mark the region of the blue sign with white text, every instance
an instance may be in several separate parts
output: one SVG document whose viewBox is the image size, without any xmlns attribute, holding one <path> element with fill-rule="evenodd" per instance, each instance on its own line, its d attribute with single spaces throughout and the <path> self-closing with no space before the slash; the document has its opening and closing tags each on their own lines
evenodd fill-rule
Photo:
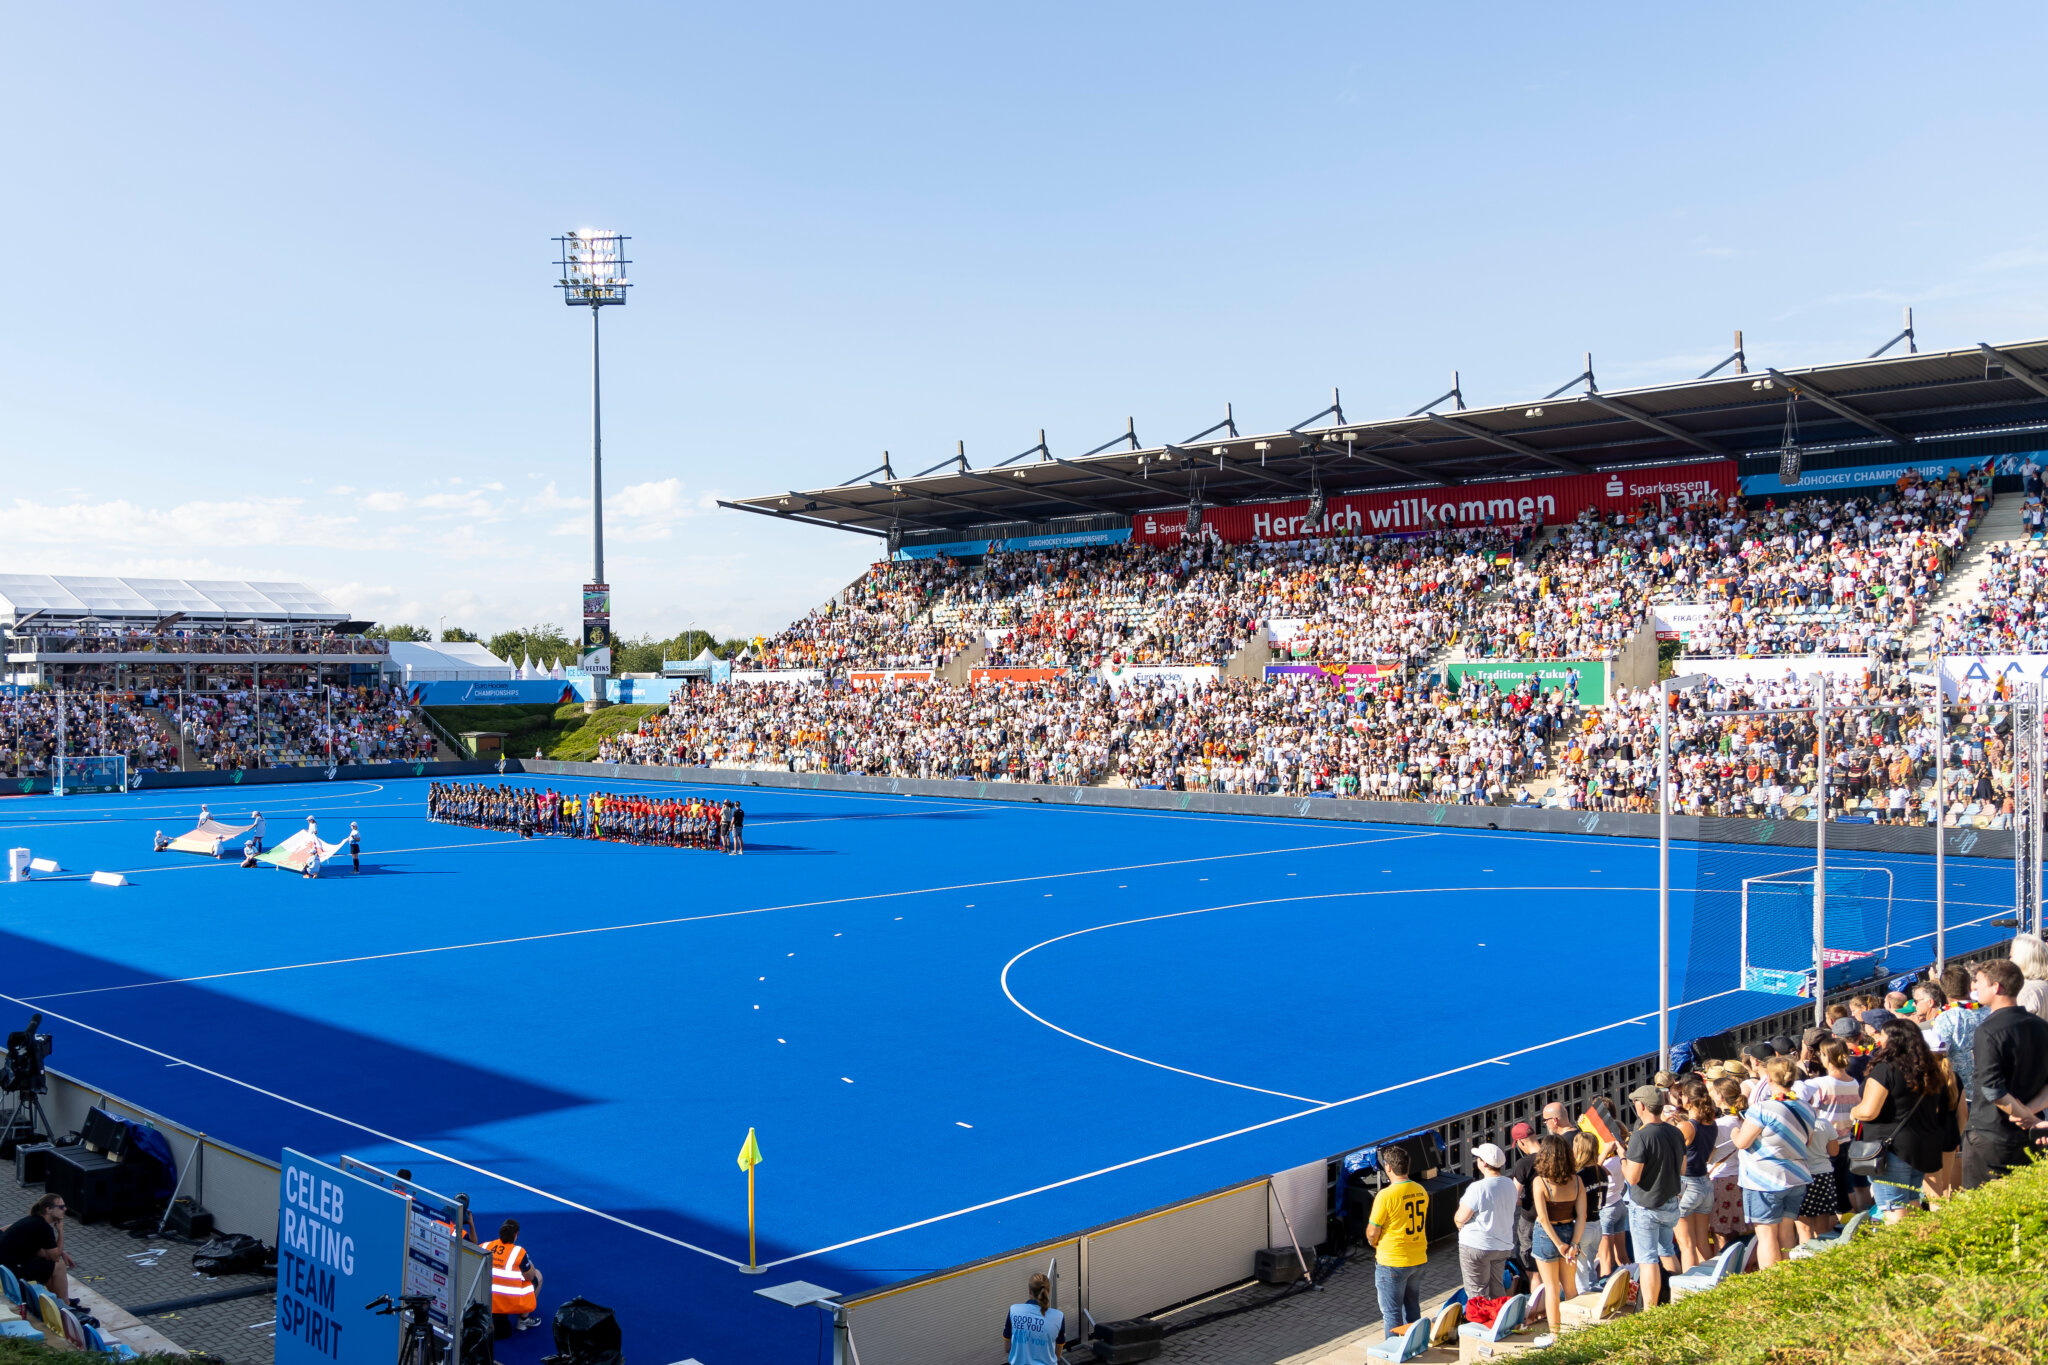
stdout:
<svg viewBox="0 0 2048 1365">
<path fill-rule="evenodd" d="M 276 1301 L 275 1365 L 390 1365 L 397 1352 L 401 1318 L 374 1314 L 363 1306 L 380 1296 L 403 1293 L 409 1200 L 371 1182 L 288 1148 L 282 1155 Z"/>
<path fill-rule="evenodd" d="M 994 552 L 1040 550 L 1121 544 L 1129 541 L 1130 533 L 1128 527 L 1108 530 L 1016 537 L 1006 539 L 962 541 L 937 544 L 906 545 L 898 551 L 898 558 L 921 559 L 946 555 L 951 556 L 976 555 Z"/>
<path fill-rule="evenodd" d="M 1930 479 L 1944 477 L 1951 469 L 1967 473 L 1992 463 L 1997 474 L 2017 474 L 2030 458 L 2041 464 L 2048 452 L 2019 452 L 1994 456 L 1950 457 L 1821 470 L 1806 469 L 1797 485 L 1784 486 L 1775 473 L 1745 476 L 1740 480 L 1744 496 L 1818 493 L 1838 489 L 1885 486 L 1893 484 L 1911 469 Z"/>
</svg>

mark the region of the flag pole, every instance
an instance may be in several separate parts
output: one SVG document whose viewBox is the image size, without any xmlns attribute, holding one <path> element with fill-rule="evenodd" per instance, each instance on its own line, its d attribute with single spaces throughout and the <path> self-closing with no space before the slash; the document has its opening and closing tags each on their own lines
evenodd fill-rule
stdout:
<svg viewBox="0 0 2048 1365">
<path fill-rule="evenodd" d="M 746 1274 L 765 1274 L 765 1269 L 758 1264 L 756 1233 L 756 1186 L 755 1169 L 761 1162 L 762 1156 L 754 1128 L 750 1128 L 738 1157 L 738 1163 L 747 1175 L 748 1263 L 740 1269 Z"/>
</svg>

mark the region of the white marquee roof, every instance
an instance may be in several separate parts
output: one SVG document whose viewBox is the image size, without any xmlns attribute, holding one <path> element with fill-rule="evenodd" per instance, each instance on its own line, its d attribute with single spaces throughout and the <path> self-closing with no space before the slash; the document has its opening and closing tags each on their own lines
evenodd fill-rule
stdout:
<svg viewBox="0 0 2048 1365">
<path fill-rule="evenodd" d="M 156 620 L 177 613 L 194 620 L 337 623 L 351 618 L 317 591 L 300 583 L 0 574 L 0 610 L 16 621 L 32 612 L 39 612 L 38 620 L 73 621 L 83 618 Z"/>
</svg>

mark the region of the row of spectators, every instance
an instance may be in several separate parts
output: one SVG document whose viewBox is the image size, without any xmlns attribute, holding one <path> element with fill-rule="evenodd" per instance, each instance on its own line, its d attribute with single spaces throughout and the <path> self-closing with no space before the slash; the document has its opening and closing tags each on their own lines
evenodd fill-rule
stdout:
<svg viewBox="0 0 2048 1365">
<path fill-rule="evenodd" d="M 1555 1344 L 1569 1298 L 1611 1291 L 1608 1304 L 1630 1299 L 1647 1311 L 1671 1298 L 1712 1291 L 1726 1275 L 1810 1255 L 1854 1234 L 1852 1213 L 1890 1225 L 2028 1165 L 2048 1131 L 2037 1103 L 2048 1083 L 2048 948 L 2022 933 L 2009 955 L 1923 974 L 1907 992 L 1861 996 L 1826 1006 L 1826 1025 L 1748 1045 L 1739 1059 L 1683 1066 L 1631 1091 L 1623 1113 L 1601 1098 L 1583 1122 L 1561 1101 L 1545 1105 L 1536 1123 L 1514 1123 L 1506 1147 L 1483 1141 L 1471 1148 L 1475 1169 L 1454 1214 L 1464 1316 L 1484 1325 L 1506 1308 L 1503 1272 L 1512 1257 L 1540 1290 L 1524 1300 L 1539 1349 Z M 1372 1163 L 1380 1178 L 1365 1222 L 1387 1342 L 1422 1319 L 1419 1281 L 1429 1258 L 1430 1192 L 1414 1180 L 1407 1146 L 1380 1149 Z M 1881 1137 L 1875 1168 L 1851 1160 L 1851 1141 Z"/>
<path fill-rule="evenodd" d="M 35 627 L 9 636 L 8 651 L 20 653 L 144 653 L 240 655 L 389 654 L 389 641 L 357 634 L 345 634 L 321 627 L 248 628 L 183 626 L 164 628 L 137 628 L 109 625 Z"/>
<path fill-rule="evenodd" d="M 439 748 L 401 692 L 370 687 L 312 687 L 302 690 L 270 689 L 187 696 L 181 707 L 181 727 L 194 755 L 208 768 L 221 770 L 261 767 L 430 760 Z"/>
<path fill-rule="evenodd" d="M 170 770 L 179 767 L 179 747 L 148 719 L 132 694 L 66 693 L 63 698 L 63 750 L 68 757 L 127 754 L 132 771 Z M 58 693 L 31 691 L 12 696 L 0 695 L 0 776 L 17 778 L 49 775 L 59 746 Z"/>
<path fill-rule="evenodd" d="M 828 669 L 937 667 L 977 637 L 988 641 L 987 666 L 1095 669 L 1105 666 L 1222 664 L 1273 621 L 1292 622 L 1289 650 L 1305 657 L 1419 662 L 1467 631 L 1485 594 L 1507 580 L 1514 551 L 1531 537 L 1532 527 L 1507 530 L 1447 530 L 1400 538 L 1344 536 L 1279 543 L 1227 544 L 1208 536 L 1165 549 L 1132 544 L 1035 553 L 993 552 L 976 568 L 945 559 L 878 564 L 845 592 L 753 650 L 742 667 Z"/>
<path fill-rule="evenodd" d="M 1474 804 L 1535 799 L 1576 809 L 1654 811 L 1657 753 L 1654 691 L 1622 689 L 1604 706 L 1581 705 L 1571 690 L 1467 682 L 1462 688 L 1296 674 L 1273 679 L 1142 677 L 1119 688 L 1074 676 L 1043 683 L 992 682 L 968 689 L 936 681 L 876 688 L 813 683 L 704 688 L 676 695 L 668 710 L 602 745 L 603 761 L 1154 787 L 1253 794 L 1324 794 Z M 2011 812 L 2011 708 L 1997 684 L 1973 684 L 1949 707 L 1944 738 L 1927 695 L 1900 675 L 1875 673 L 1834 686 L 1829 743 L 1831 813 L 1889 823 L 1925 823 L 1931 810 L 1937 745 L 1943 750 L 1950 823 L 1997 823 Z M 1681 695 L 1671 724 L 1672 776 L 1678 809 L 1693 814 L 1745 818 L 1811 818 L 1816 799 L 1819 753 L 1808 682 L 1744 679 Z"/>
<path fill-rule="evenodd" d="M 806 669 L 846 670 L 858 668 L 938 668 L 970 640 L 964 632 L 939 626 L 926 618 L 933 599 L 970 572 L 959 560 L 935 559 L 878 563 L 842 592 L 771 638 L 757 641 L 738 662 L 740 667 L 761 670 Z"/>
<path fill-rule="evenodd" d="M 1969 600 L 1949 605 L 1935 621 L 1933 635 L 1934 651 L 1941 654 L 2027 654 L 2048 652 L 2048 545 L 2032 539 L 1992 546 L 1987 553 L 1992 565 Z"/>
<path fill-rule="evenodd" d="M 1398 537 L 1345 534 L 1293 541 L 1228 544 L 1204 535 L 1164 549 L 1134 544 L 1033 553 L 993 552 L 976 567 L 944 558 L 879 564 L 844 592 L 756 649 L 743 666 L 774 668 L 936 667 L 978 638 L 989 642 L 988 665 L 1096 670 L 1105 666 L 1222 664 L 1261 630 L 1274 627 L 1289 655 L 1332 661 L 1418 663 L 1449 647 L 1470 658 L 1614 659 L 1661 602 L 1688 605 L 1686 653 L 1697 655 L 1843 654 L 1896 660 L 1987 503 L 1989 484 L 1984 474 L 1952 472 L 1937 482 L 1911 472 L 1877 496 L 1816 496 L 1750 508 L 1740 497 L 1667 507 L 1648 502 L 1634 514 L 1586 514 L 1538 543 L 1535 526 L 1439 531 Z M 1974 618 L 2031 629 L 2041 569 L 2037 555 L 2010 570 L 2028 589 L 2023 608 L 1992 587 Z"/>
</svg>

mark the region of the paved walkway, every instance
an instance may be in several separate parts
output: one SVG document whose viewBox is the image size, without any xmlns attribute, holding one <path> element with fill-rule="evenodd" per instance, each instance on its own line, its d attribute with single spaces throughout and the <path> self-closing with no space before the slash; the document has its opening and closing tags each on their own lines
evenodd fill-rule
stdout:
<svg viewBox="0 0 2048 1365">
<path fill-rule="evenodd" d="M 273 1360 L 273 1297 L 268 1276 L 205 1277 L 192 1270 L 194 1243 L 175 1237 L 138 1237 L 116 1226 L 68 1221 L 65 1234 L 66 1248 L 78 1265 L 71 1273 L 72 1294 L 102 1323 L 102 1331 L 122 1339 L 143 1352 L 211 1352 L 236 1365 L 269 1365 Z M 125 1309 L 244 1287 L 264 1287 L 262 1296 L 134 1318 Z M 0 1169 L 0 1225 L 15 1222 L 43 1192 L 41 1185 L 19 1186 L 9 1163 Z"/>
<path fill-rule="evenodd" d="M 1381 1320 L 1370 1253 L 1360 1252 L 1327 1278 L 1321 1289 L 1300 1293 L 1284 1301 L 1168 1336 L 1159 1360 L 1177 1365 L 1314 1365 L 1326 1356 L 1339 1355 L 1334 1365 L 1348 1365 L 1353 1357 L 1363 1357 L 1363 1350 L 1344 1351 L 1382 1340 Z M 1426 1312 L 1458 1288 L 1461 1280 L 1454 1241 L 1434 1247 L 1420 1282 Z M 1270 1286 L 1256 1285 L 1188 1307 L 1161 1319 L 1168 1325 L 1258 1300 L 1275 1292 Z"/>
</svg>

